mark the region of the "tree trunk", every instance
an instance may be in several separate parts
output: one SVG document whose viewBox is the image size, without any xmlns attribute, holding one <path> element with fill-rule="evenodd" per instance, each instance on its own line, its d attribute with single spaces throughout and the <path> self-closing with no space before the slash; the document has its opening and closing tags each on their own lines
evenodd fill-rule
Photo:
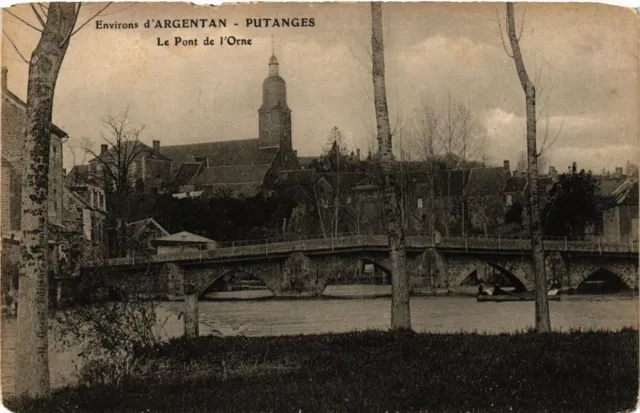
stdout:
<svg viewBox="0 0 640 413">
<path fill-rule="evenodd" d="M 406 259 L 404 231 L 401 220 L 400 199 L 398 188 L 395 183 L 392 146 L 392 139 L 390 131 L 385 85 L 384 51 L 382 17 L 382 6 L 380 2 L 372 2 L 371 6 L 372 16 L 372 73 L 377 129 L 378 133 L 377 137 L 379 150 L 379 157 L 383 171 L 384 212 L 388 234 L 392 284 L 392 296 L 391 325 L 392 329 L 410 329 L 409 281 L 406 271 Z"/>
<path fill-rule="evenodd" d="M 55 85 L 68 45 L 65 39 L 73 28 L 75 13 L 75 3 L 50 3 L 47 20 L 40 39 L 30 59 L 26 112 L 26 136 L 23 162 L 21 227 L 22 235 L 19 293 L 20 297 L 17 318 L 17 335 L 15 380 L 17 396 L 38 397 L 47 395 L 50 391 L 48 357 L 48 209 L 50 131 Z"/>
<path fill-rule="evenodd" d="M 527 151 L 529 199 L 528 200 L 531 242 L 532 247 L 534 280 L 536 293 L 535 312 L 535 327 L 537 332 L 547 332 L 551 331 L 547 291 L 547 280 L 545 267 L 539 206 L 537 156 L 536 139 L 536 103 L 535 86 L 528 77 L 520 49 L 518 37 L 516 33 L 513 3 L 507 3 L 507 30 L 519 79 L 525 94 L 526 102 L 527 126 Z"/>
</svg>

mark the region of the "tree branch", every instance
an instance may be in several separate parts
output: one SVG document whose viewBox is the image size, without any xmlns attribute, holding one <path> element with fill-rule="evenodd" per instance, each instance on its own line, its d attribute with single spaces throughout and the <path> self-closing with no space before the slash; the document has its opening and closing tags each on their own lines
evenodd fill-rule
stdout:
<svg viewBox="0 0 640 413">
<path fill-rule="evenodd" d="M 41 33 L 42 33 L 42 30 L 41 30 L 23 19 L 19 17 L 10 11 L 9 9 L 5 8 L 4 11 L 5 12 L 17 19 L 29 27 Z"/>
<path fill-rule="evenodd" d="M 45 27 L 45 23 L 44 21 L 38 12 L 33 4 L 34 3 L 30 3 L 30 6 L 43 28 Z"/>
<path fill-rule="evenodd" d="M 29 64 L 29 62 L 21 53 L 16 45 L 6 32 L 3 29 L 3 34 L 6 36 L 10 43 L 23 61 L 27 64 Z"/>
<path fill-rule="evenodd" d="M 109 3 L 92 16 L 86 21 L 77 29 L 72 32 L 70 36 L 72 36 L 74 35 L 85 26 L 92 20 L 96 17 L 112 4 L 112 2 L 109 2 Z"/>
</svg>

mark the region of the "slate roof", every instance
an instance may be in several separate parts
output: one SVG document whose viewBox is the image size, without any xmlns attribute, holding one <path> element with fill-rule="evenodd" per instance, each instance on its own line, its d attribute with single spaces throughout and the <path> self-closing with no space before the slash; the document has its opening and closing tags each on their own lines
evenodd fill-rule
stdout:
<svg viewBox="0 0 640 413">
<path fill-rule="evenodd" d="M 251 139 L 247 140 L 238 140 L 202 143 L 181 145 L 165 146 L 161 148 L 161 152 L 174 162 L 173 167 L 176 171 L 182 163 L 196 161 L 195 157 L 201 158 L 206 157 L 209 167 L 222 166 L 231 166 L 271 164 L 275 156 L 279 149 L 279 147 L 259 149 L 259 139 Z"/>
<path fill-rule="evenodd" d="M 504 192 L 506 178 L 504 167 L 492 167 L 488 168 L 484 168 L 473 168 L 471 170 L 465 191 L 465 196 L 477 196 L 500 195 Z"/>
<path fill-rule="evenodd" d="M 200 174 L 191 181 L 195 185 L 231 184 L 250 183 L 257 183 L 262 184 L 266 174 L 269 170 L 271 166 L 270 164 L 262 164 L 258 165 L 224 166 L 216 166 L 204 168 Z"/>
<path fill-rule="evenodd" d="M 283 171 L 279 173 L 276 183 L 276 185 L 286 186 L 299 185 L 310 185 L 314 183 L 316 175 L 316 172 L 313 170 L 303 169 L 305 170 L 293 170 Z"/>
<path fill-rule="evenodd" d="M 168 236 L 170 234 L 159 224 L 152 218 L 148 218 L 143 220 L 132 222 L 126 225 L 131 228 L 134 237 L 140 234 L 143 229 L 147 227 L 155 227 Z"/>
<path fill-rule="evenodd" d="M 598 194 L 608 196 L 606 195 L 611 195 L 614 190 L 620 185 L 621 181 L 620 179 L 613 177 L 603 177 L 598 180 L 599 186 L 597 190 Z"/>
<path fill-rule="evenodd" d="M 140 141 L 125 141 L 121 143 L 122 148 L 120 154 L 124 153 L 128 157 L 132 156 L 139 157 L 144 157 L 166 161 L 170 161 L 171 159 L 164 155 L 162 148 L 157 155 L 152 148 Z M 95 158 L 89 162 L 100 160 L 107 162 L 117 157 L 117 151 L 112 145 L 105 153 L 101 153 Z"/>
<path fill-rule="evenodd" d="M 179 167 L 174 179 L 175 183 L 179 185 L 184 185 L 191 181 L 201 170 L 203 163 L 201 162 L 183 162 Z"/>
<path fill-rule="evenodd" d="M 504 192 L 511 192 L 520 193 L 524 191 L 527 185 L 527 179 L 522 177 L 513 176 L 507 179 L 505 187 Z"/>
<path fill-rule="evenodd" d="M 175 244 L 179 243 L 192 244 L 215 243 L 215 241 L 192 233 L 186 231 L 182 231 L 177 233 L 157 238 L 152 241 L 152 245 L 163 244 Z"/>
<path fill-rule="evenodd" d="M 89 178 L 89 165 L 75 165 L 68 173 L 65 178 L 65 184 L 69 186 L 84 185 L 88 184 Z"/>
<path fill-rule="evenodd" d="M 619 184 L 611 193 L 613 205 L 637 205 L 639 201 L 638 193 L 639 189 L 638 181 L 627 179 Z"/>
</svg>

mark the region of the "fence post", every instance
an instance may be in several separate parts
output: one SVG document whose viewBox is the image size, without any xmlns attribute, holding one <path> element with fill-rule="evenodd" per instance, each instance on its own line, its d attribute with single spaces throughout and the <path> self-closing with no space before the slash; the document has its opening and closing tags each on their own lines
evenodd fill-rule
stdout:
<svg viewBox="0 0 640 413">
<path fill-rule="evenodd" d="M 267 257 L 268 255 L 268 239 L 265 239 L 265 251 Z"/>
<path fill-rule="evenodd" d="M 465 247 L 465 251 L 468 251 L 468 240 L 466 235 L 464 235 Z"/>
<path fill-rule="evenodd" d="M 502 236 L 498 235 L 498 248 L 500 251 L 501 247 L 501 237 Z"/>
<path fill-rule="evenodd" d="M 199 336 L 198 303 L 198 299 L 195 287 L 193 284 L 185 284 L 184 287 L 185 302 L 184 321 L 184 334 L 186 338 L 191 338 Z"/>
<path fill-rule="evenodd" d="M 568 241 L 566 236 L 564 237 L 565 245 L 565 251 L 569 250 L 568 249 Z"/>
</svg>

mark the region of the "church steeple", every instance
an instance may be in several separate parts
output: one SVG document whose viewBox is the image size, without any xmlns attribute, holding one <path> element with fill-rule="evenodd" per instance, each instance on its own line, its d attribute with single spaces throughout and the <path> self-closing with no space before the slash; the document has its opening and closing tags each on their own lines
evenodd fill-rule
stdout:
<svg viewBox="0 0 640 413">
<path fill-rule="evenodd" d="M 275 55 L 272 55 L 272 56 L 269 63 L 269 76 L 279 76 L 279 64 L 277 59 Z"/>
<path fill-rule="evenodd" d="M 269 61 L 269 75 L 263 82 L 263 100 L 261 108 L 259 110 L 259 144 L 261 148 L 272 147 L 277 147 L 284 144 L 291 147 L 292 143 L 291 136 L 291 111 L 288 106 L 286 100 L 286 83 L 283 78 L 279 76 L 279 62 L 272 49 L 272 55 Z"/>
</svg>

